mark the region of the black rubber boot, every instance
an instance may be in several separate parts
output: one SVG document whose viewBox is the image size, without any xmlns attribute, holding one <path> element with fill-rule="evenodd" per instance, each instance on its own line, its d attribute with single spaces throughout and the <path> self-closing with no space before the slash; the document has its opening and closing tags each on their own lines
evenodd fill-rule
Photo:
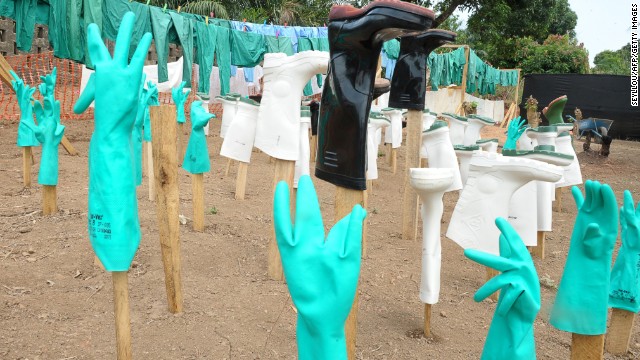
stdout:
<svg viewBox="0 0 640 360">
<path fill-rule="evenodd" d="M 391 82 L 388 79 L 382 78 L 375 79 L 373 94 L 372 99 L 373 101 L 382 95 L 390 91 L 391 86 Z"/>
<path fill-rule="evenodd" d="M 316 101 L 312 101 L 309 105 L 311 112 L 311 127 L 312 135 L 315 136 L 317 135 L 318 125 L 319 111 L 320 103 Z"/>
<path fill-rule="evenodd" d="M 400 54 L 394 72 L 391 84 L 391 90 L 389 100 L 389 107 L 422 110 L 425 104 L 426 84 L 426 65 L 427 59 L 430 53 L 437 48 L 447 43 L 455 41 L 457 35 L 453 32 L 437 29 L 431 29 L 421 34 L 413 36 L 405 36 L 400 39 Z"/>
<path fill-rule="evenodd" d="M 328 32 L 330 51 L 330 63 L 321 101 L 318 135 L 318 150 L 315 175 L 319 178 L 338 186 L 360 190 L 366 189 L 366 138 L 368 117 L 372 101 L 375 76 L 379 56 L 383 42 L 405 34 L 426 31 L 431 25 L 435 16 L 432 11 L 413 4 L 392 0 L 373 2 L 360 10 L 348 5 L 332 7 L 329 16 Z"/>
</svg>

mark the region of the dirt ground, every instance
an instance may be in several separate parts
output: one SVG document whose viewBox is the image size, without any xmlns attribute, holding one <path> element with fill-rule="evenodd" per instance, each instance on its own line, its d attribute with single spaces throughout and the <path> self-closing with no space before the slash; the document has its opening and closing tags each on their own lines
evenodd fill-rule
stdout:
<svg viewBox="0 0 640 360">
<path fill-rule="evenodd" d="M 129 277 L 134 359 L 296 359 L 295 314 L 285 283 L 268 280 L 266 258 L 271 228 L 273 166 L 266 155 L 255 151 L 249 169 L 246 201 L 234 201 L 236 167 L 225 177 L 226 158 L 219 157 L 220 137 L 211 136 L 212 172 L 205 176 L 206 232 L 193 232 L 190 222 L 180 228 L 184 298 L 184 313 L 176 315 L 168 313 L 155 204 L 147 199 L 148 179 L 138 188 L 139 212 L 143 238 Z M 21 150 L 15 146 L 16 122 L 0 122 L 0 359 L 115 359 L 115 339 L 111 275 L 95 266 L 87 232 L 87 153 L 92 127 L 91 121 L 68 121 L 66 134 L 81 155 L 68 156 L 61 147 L 58 193 L 59 213 L 45 218 L 41 212 L 41 187 L 36 183 L 40 150 L 35 148 L 36 165 L 32 169 L 34 186 L 23 190 Z M 380 176 L 368 198 L 368 257 L 362 262 L 357 351 L 358 359 L 478 359 L 496 305 L 490 301 L 475 303 L 471 296 L 485 281 L 485 269 L 465 258 L 460 247 L 443 236 L 442 288 L 440 302 L 433 306 L 432 328 L 434 336 L 428 339 L 419 336 L 423 322 L 423 306 L 418 297 L 421 243 L 401 239 L 401 209 L 403 185 L 404 147 L 398 153 L 398 172 L 394 175 L 382 157 L 379 162 Z M 556 330 L 548 322 L 549 313 L 562 272 L 576 211 L 569 191 L 563 192 L 563 211 L 554 213 L 554 231 L 547 236 L 547 259 L 536 261 L 539 276 L 545 278 L 542 294 L 543 308 L 535 322 L 538 359 L 569 359 L 570 334 Z M 608 160 L 582 152 L 582 143 L 576 143 L 584 179 L 594 179 L 611 184 L 621 202 L 623 189 L 630 189 L 640 199 L 640 143 L 614 140 Z M 334 186 L 315 179 L 326 227 L 333 223 Z M 192 219 L 191 181 L 186 171 L 179 169 L 181 214 Z M 444 234 L 458 195 L 451 193 L 445 196 Z M 640 358 L 640 325 L 636 324 L 631 353 L 623 359 Z M 498 128 L 485 129 L 484 137 L 502 135 Z M 218 119 L 211 134 L 218 134 Z"/>
</svg>

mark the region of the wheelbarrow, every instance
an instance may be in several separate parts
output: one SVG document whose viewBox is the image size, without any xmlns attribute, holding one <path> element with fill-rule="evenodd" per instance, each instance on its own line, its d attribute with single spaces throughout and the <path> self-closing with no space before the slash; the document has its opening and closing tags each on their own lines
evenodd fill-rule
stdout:
<svg viewBox="0 0 640 360">
<path fill-rule="evenodd" d="M 609 150 L 612 139 L 608 136 L 608 132 L 614 121 L 613 120 L 596 118 L 589 118 L 577 121 L 577 135 L 579 140 L 585 135 L 585 142 L 583 145 L 583 151 L 589 151 L 592 139 L 593 137 L 594 142 L 601 144 L 600 154 L 604 156 L 609 156 Z"/>
</svg>

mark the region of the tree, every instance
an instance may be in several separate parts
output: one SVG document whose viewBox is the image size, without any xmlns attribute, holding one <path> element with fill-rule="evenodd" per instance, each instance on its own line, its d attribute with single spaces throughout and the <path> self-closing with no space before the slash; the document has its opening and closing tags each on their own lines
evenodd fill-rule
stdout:
<svg viewBox="0 0 640 360">
<path fill-rule="evenodd" d="M 537 73 L 579 73 L 583 74 L 589 72 L 588 59 L 588 53 L 582 44 L 578 44 L 577 40 L 573 39 L 568 35 L 550 35 L 542 44 L 538 44 L 535 40 L 528 38 L 516 40 L 515 45 L 515 59 L 519 62 L 515 65 L 523 70 L 524 74 Z"/>
<path fill-rule="evenodd" d="M 630 52 L 631 44 L 629 43 L 617 51 L 606 50 L 597 54 L 594 59 L 595 66 L 592 70 L 593 73 L 603 74 L 626 75 L 630 75 Z"/>
</svg>

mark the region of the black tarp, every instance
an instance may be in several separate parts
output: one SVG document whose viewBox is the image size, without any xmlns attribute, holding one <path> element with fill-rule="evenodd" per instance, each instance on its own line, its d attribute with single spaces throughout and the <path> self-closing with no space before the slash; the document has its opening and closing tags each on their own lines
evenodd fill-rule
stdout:
<svg viewBox="0 0 640 360">
<path fill-rule="evenodd" d="M 590 74 L 531 74 L 524 77 L 523 101 L 520 113 L 526 117 L 526 111 L 524 107 L 524 101 L 531 95 L 539 101 L 539 112 L 558 96 L 567 95 L 568 101 L 563 114 L 573 116 L 576 106 L 581 110 L 584 118 L 590 117 L 614 120 L 609 132 L 610 137 L 625 139 L 629 138 L 640 139 L 640 107 L 631 107 L 630 76 Z M 547 121 L 543 116 L 543 124 Z"/>
</svg>

